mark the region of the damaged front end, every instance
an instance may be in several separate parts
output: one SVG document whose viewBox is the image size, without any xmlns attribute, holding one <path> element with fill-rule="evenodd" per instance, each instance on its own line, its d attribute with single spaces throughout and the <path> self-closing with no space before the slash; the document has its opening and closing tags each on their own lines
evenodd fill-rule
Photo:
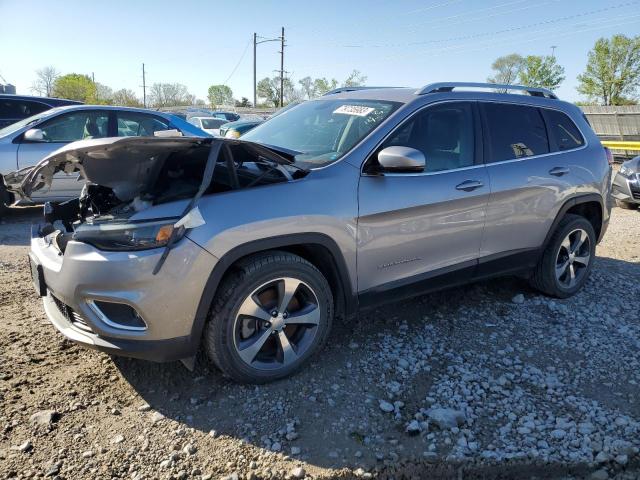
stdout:
<svg viewBox="0 0 640 480">
<path fill-rule="evenodd" d="M 228 139 L 130 137 L 89 140 L 73 143 L 55 152 L 27 171 L 16 172 L 9 177 L 8 188 L 20 197 L 28 197 L 35 191 L 50 186 L 55 174 L 62 171 L 69 174 L 78 172 L 86 183 L 79 198 L 59 203 L 46 203 L 44 209 L 45 223 L 39 227 L 39 236 L 56 246 L 62 256 L 70 240 L 86 243 L 104 251 L 133 251 L 164 247 L 165 251 L 156 268 L 157 273 L 172 246 L 190 229 L 205 223 L 197 207 L 197 203 L 201 196 L 295 180 L 305 175 L 307 171 L 295 166 L 286 154 L 258 144 Z M 137 220 L 136 214 L 153 207 L 174 203 L 175 209 L 159 209 L 160 218 Z"/>
</svg>

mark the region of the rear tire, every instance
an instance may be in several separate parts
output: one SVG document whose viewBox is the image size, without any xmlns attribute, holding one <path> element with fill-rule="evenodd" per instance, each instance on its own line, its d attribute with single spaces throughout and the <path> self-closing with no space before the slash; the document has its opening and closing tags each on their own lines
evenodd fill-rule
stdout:
<svg viewBox="0 0 640 480">
<path fill-rule="evenodd" d="M 550 296 L 561 298 L 567 298 L 578 292 L 586 282 L 590 273 L 595 256 L 596 235 L 592 224 L 584 217 L 568 213 L 560 222 L 548 243 L 537 266 L 536 267 L 530 280 L 531 285 L 536 289 Z"/>
<path fill-rule="evenodd" d="M 634 203 L 627 202 L 616 199 L 615 201 L 617 206 L 622 209 L 630 210 L 634 210 L 638 208 L 639 205 Z"/>
<path fill-rule="evenodd" d="M 223 373 L 240 383 L 265 383 L 288 376 L 300 369 L 322 348 L 328 336 L 333 318 L 333 297 L 328 282 L 317 268 L 302 258 L 287 252 L 272 251 L 250 257 L 236 265 L 236 269 L 223 280 L 215 297 L 209 320 L 205 328 L 203 343 L 208 357 Z"/>
</svg>

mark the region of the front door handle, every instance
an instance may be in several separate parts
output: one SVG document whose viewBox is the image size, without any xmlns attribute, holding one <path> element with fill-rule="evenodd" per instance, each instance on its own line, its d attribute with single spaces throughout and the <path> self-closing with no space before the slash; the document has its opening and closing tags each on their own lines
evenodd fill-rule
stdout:
<svg viewBox="0 0 640 480">
<path fill-rule="evenodd" d="M 555 167 L 548 171 L 550 175 L 558 176 L 559 177 L 569 173 L 569 168 L 565 167 Z"/>
<path fill-rule="evenodd" d="M 485 185 L 481 182 L 476 180 L 467 180 L 454 187 L 458 190 L 469 192 L 482 187 Z"/>
</svg>

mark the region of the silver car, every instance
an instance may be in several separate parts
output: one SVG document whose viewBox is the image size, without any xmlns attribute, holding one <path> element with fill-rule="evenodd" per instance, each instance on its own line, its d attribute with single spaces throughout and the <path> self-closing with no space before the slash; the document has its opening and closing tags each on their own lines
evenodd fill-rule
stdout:
<svg viewBox="0 0 640 480">
<path fill-rule="evenodd" d="M 209 134 L 171 114 L 135 108 L 89 105 L 75 105 L 54 108 L 19 121 L 0 130 L 0 217 L 4 207 L 12 203 L 22 204 L 39 203 L 49 200 L 60 201 L 78 197 L 83 186 L 76 175 L 67 175 L 61 172 L 53 178 L 49 188 L 35 193 L 32 198 L 16 197 L 6 193 L 2 179 L 8 174 L 16 170 L 29 169 L 49 154 L 72 142 L 85 139 L 113 137 L 152 136 L 158 132 L 168 132 L 175 130 L 186 136 L 208 137 Z"/>
<path fill-rule="evenodd" d="M 617 205 L 621 208 L 626 209 L 637 209 L 640 205 L 640 155 L 635 158 L 625 161 L 621 166 L 614 178 L 612 189 L 612 196 L 615 200 Z"/>
<path fill-rule="evenodd" d="M 215 365 L 238 382 L 267 382 L 293 373 L 322 348 L 335 318 L 349 319 L 361 309 L 476 280 L 505 274 L 526 276 L 537 290 L 560 299 L 576 294 L 586 282 L 594 262 L 595 247 L 607 229 L 610 211 L 607 201 L 612 178 L 606 152 L 577 107 L 542 89 L 478 84 L 439 83 L 416 89 L 399 88 L 339 90 L 302 104 L 258 126 L 241 139 L 123 138 L 89 140 L 69 145 L 48 157 L 11 189 L 27 197 L 61 171 L 88 180 L 80 199 L 46 206 L 44 223 L 33 228 L 30 255 L 32 278 L 52 324 L 67 338 L 92 348 L 156 361 L 181 360 L 189 366 L 201 346 Z M 522 95 L 495 92 L 503 88 Z"/>
</svg>

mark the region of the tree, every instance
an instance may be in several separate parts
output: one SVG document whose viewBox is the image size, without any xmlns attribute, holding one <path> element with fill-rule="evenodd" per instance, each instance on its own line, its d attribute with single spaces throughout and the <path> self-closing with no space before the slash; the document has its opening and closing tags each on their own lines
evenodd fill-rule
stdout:
<svg viewBox="0 0 640 480">
<path fill-rule="evenodd" d="M 315 92 L 313 84 L 313 80 L 310 76 L 306 76 L 298 81 L 298 83 L 301 87 L 302 93 L 307 99 L 311 99 L 315 97 Z"/>
<path fill-rule="evenodd" d="M 249 107 L 252 105 L 247 97 L 242 97 L 240 101 L 236 100 L 235 102 L 235 106 L 238 107 Z"/>
<path fill-rule="evenodd" d="M 132 90 L 126 89 L 121 89 L 113 92 L 113 104 L 119 106 L 142 107 L 142 103 Z"/>
<path fill-rule="evenodd" d="M 149 101 L 152 106 L 157 108 L 164 107 L 191 105 L 195 101 L 195 96 L 189 93 L 187 88 L 185 85 L 178 83 L 155 83 L 150 87 Z"/>
<path fill-rule="evenodd" d="M 276 107 L 280 106 L 280 76 L 275 76 L 271 78 L 266 77 L 259 81 L 256 88 L 258 97 L 265 99 L 269 103 Z M 283 82 L 284 92 L 284 99 L 283 104 L 299 100 L 302 93 L 296 90 L 293 83 L 290 78 L 284 78 Z"/>
<path fill-rule="evenodd" d="M 37 94 L 49 97 L 53 94 L 53 89 L 55 81 L 59 76 L 59 72 L 52 66 L 48 66 L 43 68 L 36 71 L 37 80 L 33 84 L 31 88 L 32 91 Z"/>
<path fill-rule="evenodd" d="M 95 83 L 96 91 L 96 96 L 95 103 L 98 104 L 109 105 L 113 103 L 113 90 L 109 87 L 98 82 Z"/>
<path fill-rule="evenodd" d="M 611 39 L 601 38 L 597 40 L 594 47 L 588 54 L 588 62 L 585 72 L 578 76 L 579 85 L 577 90 L 591 99 L 596 99 L 604 105 L 616 105 L 628 100 L 636 94 L 637 89 L 640 85 L 640 36 L 630 38 L 624 35 L 614 35 Z"/>
<path fill-rule="evenodd" d="M 557 89 L 564 80 L 564 68 L 557 64 L 555 57 L 551 56 L 543 56 L 529 55 L 523 60 L 519 74 L 519 82 L 524 85 L 535 87 L 541 87 L 553 90 Z"/>
<path fill-rule="evenodd" d="M 497 58 L 493 63 L 491 67 L 495 72 L 493 76 L 486 79 L 490 83 L 505 84 L 510 85 L 515 83 L 518 78 L 523 65 L 524 59 L 518 54 L 515 53 Z"/>
<path fill-rule="evenodd" d="M 316 96 L 320 96 L 337 87 L 338 81 L 335 79 L 328 80 L 327 78 L 323 77 L 322 78 L 318 78 L 314 80 L 313 84 L 314 94 Z"/>
<path fill-rule="evenodd" d="M 88 75 L 71 73 L 57 78 L 53 85 L 52 95 L 56 97 L 80 101 L 87 103 L 94 103 L 96 100 L 96 94 L 97 92 L 96 85 Z"/>
<path fill-rule="evenodd" d="M 347 87 L 354 87 L 363 86 L 367 80 L 367 76 L 363 75 L 359 70 L 353 70 L 344 82 L 342 86 Z"/>
<path fill-rule="evenodd" d="M 230 105 L 233 101 L 233 93 L 231 88 L 226 85 L 211 85 L 208 90 L 208 98 L 212 108 L 223 105 Z"/>
</svg>

